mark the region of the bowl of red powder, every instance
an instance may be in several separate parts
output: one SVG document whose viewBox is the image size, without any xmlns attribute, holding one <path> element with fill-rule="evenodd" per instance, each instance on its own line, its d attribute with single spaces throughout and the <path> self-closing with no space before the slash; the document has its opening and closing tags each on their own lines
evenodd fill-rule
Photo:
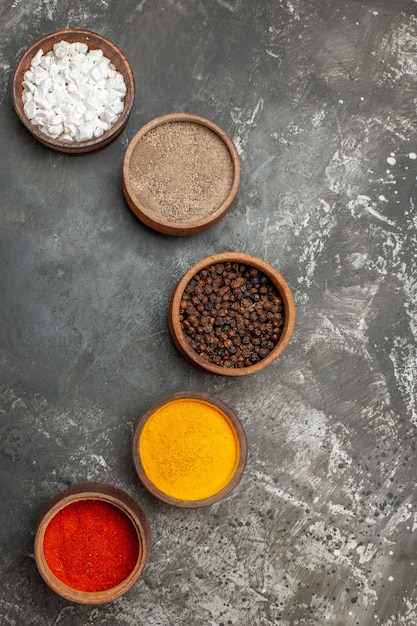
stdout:
<svg viewBox="0 0 417 626">
<path fill-rule="evenodd" d="M 296 315 L 295 303 L 288 283 L 279 271 L 261 258 L 241 252 L 223 252 L 204 258 L 191 267 L 178 282 L 172 294 L 169 306 L 168 321 L 172 339 L 179 352 L 192 364 L 209 373 L 232 377 L 256 373 L 268 366 L 280 356 L 288 345 L 294 331 Z"/>
<path fill-rule="evenodd" d="M 200 232 L 213 226 L 221 220 L 230 208 L 236 196 L 240 180 L 240 160 L 234 143 L 224 130 L 211 120 L 195 114 L 171 113 L 151 120 L 138 131 L 128 146 L 123 163 L 123 191 L 127 202 L 132 211 L 143 223 L 157 231 L 171 235 L 188 235 Z"/>
<path fill-rule="evenodd" d="M 87 483 L 70 487 L 56 496 L 50 501 L 39 519 L 35 535 L 34 552 L 36 564 L 43 579 L 54 592 L 72 602 L 95 605 L 112 601 L 125 593 L 134 585 L 144 568 L 150 551 L 151 537 L 149 524 L 144 513 L 135 500 L 126 493 L 110 485 L 98 483 Z"/>
</svg>

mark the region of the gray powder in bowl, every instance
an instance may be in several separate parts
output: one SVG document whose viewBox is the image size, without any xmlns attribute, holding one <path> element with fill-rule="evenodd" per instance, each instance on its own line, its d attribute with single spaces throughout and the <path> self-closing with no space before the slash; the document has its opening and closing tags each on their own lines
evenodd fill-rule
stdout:
<svg viewBox="0 0 417 626">
<path fill-rule="evenodd" d="M 132 152 L 129 169 L 129 180 L 136 199 L 147 211 L 171 223 L 188 223 L 207 218 L 219 208 L 227 198 L 233 185 L 234 168 L 232 158 L 226 145 L 214 131 L 198 123 L 190 122 L 167 122 L 151 130 L 139 139 Z"/>
</svg>

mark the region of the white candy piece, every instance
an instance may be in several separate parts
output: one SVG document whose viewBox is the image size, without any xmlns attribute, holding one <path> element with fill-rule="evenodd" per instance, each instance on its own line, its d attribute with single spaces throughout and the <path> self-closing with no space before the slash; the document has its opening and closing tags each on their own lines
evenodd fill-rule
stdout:
<svg viewBox="0 0 417 626">
<path fill-rule="evenodd" d="M 24 113 L 28 119 L 50 137 L 68 142 L 86 141 L 98 137 L 111 128 L 124 110 L 124 100 L 127 90 L 123 76 L 103 53 L 101 49 L 91 50 L 82 42 L 69 43 L 64 40 L 55 44 L 52 50 L 45 55 L 41 48 L 33 57 L 30 68 L 24 74 L 22 98 Z"/>
</svg>

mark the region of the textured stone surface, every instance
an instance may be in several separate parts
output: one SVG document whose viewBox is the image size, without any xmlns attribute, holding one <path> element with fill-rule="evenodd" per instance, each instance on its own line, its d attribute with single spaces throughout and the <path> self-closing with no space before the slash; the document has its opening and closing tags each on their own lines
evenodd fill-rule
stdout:
<svg viewBox="0 0 417 626">
<path fill-rule="evenodd" d="M 417 624 L 417 570 L 416 435 L 417 417 L 416 138 L 417 4 L 412 0 L 376 0 L 367 2 L 332 0 L 228 1 L 118 0 L 1 0 L 0 13 L 3 30 L 0 58 L 3 76 L 0 86 L 2 145 L 0 156 L 0 400 L 1 432 L 0 623 L 6 625 L 55 625 L 196 626 L 256 625 L 409 626 Z M 298 310 L 297 330 L 285 354 L 263 373 L 243 380 L 227 380 L 200 373 L 182 359 L 170 341 L 166 319 L 169 297 L 179 277 L 202 256 L 226 250 L 242 250 L 264 258 L 283 273 L 293 290 Z M 66 26 L 88 28 L 108 37 L 122 49 L 133 67 L 137 90 L 133 113 L 123 135 L 100 153 L 74 157 L 49 151 L 30 136 L 11 109 L 10 86 L 13 69 L 22 50 L 41 35 Z M 125 149 L 138 128 L 155 116 L 178 110 L 207 116 L 224 128 L 234 140 L 243 162 L 239 195 L 229 214 L 211 230 L 189 238 L 165 237 L 143 226 L 128 209 L 121 191 L 121 169 Z M 70 484 L 91 480 L 112 483 L 133 495 L 147 512 L 153 532 L 153 549 L 147 568 L 134 589 L 113 604 L 97 608 L 72 605 L 55 596 L 40 579 L 33 558 L 33 535 L 38 514 L 49 499 Z M 205 390 L 219 396 L 237 411 L 247 431 L 250 458 L 241 484 L 227 499 L 208 509 L 192 511 L 174 509 L 156 501 L 137 483 L 130 458 L 130 438 L 137 416 L 162 393 L 184 389 Z"/>
</svg>

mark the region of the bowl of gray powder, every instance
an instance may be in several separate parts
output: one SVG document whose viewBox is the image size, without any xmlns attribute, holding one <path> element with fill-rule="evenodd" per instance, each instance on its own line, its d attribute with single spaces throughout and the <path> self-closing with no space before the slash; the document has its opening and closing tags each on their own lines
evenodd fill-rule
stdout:
<svg viewBox="0 0 417 626">
<path fill-rule="evenodd" d="M 225 131 L 212 121 L 199 115 L 183 113 L 171 113 L 156 118 L 147 123 L 135 134 L 126 151 L 123 166 L 123 192 L 130 209 L 143 223 L 157 231 L 171 235 L 189 235 L 200 232 L 216 224 L 227 213 L 236 197 L 240 180 L 240 161 L 235 145 Z"/>
<path fill-rule="evenodd" d="M 58 151 L 69 153 L 83 153 L 97 150 L 107 145 L 119 135 L 126 125 L 133 105 L 135 88 L 133 73 L 125 56 L 114 44 L 101 35 L 80 29 L 64 29 L 44 36 L 28 47 L 21 57 L 14 72 L 12 94 L 13 105 L 18 116 L 30 133 L 43 144 Z"/>
</svg>

